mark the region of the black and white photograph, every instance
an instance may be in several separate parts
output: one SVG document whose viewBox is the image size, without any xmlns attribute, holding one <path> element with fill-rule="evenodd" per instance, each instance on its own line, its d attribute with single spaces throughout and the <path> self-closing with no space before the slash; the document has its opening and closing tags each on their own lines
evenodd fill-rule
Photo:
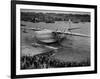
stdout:
<svg viewBox="0 0 100 79">
<path fill-rule="evenodd" d="M 67 73 L 93 71 L 95 72 L 95 55 L 95 26 L 95 9 L 93 8 L 71 7 L 66 5 L 66 7 L 63 6 L 63 7 L 58 4 L 58 6 L 50 6 L 50 4 L 46 5 L 47 6 L 41 4 L 29 5 L 17 4 L 16 7 L 16 74 L 19 75 L 27 75 L 34 74 L 32 75 L 40 74 L 64 73 Z"/>
<path fill-rule="evenodd" d="M 72 12 L 68 11 L 62 12 L 64 11 L 53 11 L 28 9 L 22 9 L 20 10 L 21 14 L 20 24 L 21 30 L 21 53 L 21 69 L 46 69 L 50 68 L 73 67 L 78 67 L 89 66 L 91 65 L 90 58 L 90 20 L 90 16 L 91 16 L 89 12 Z"/>
</svg>

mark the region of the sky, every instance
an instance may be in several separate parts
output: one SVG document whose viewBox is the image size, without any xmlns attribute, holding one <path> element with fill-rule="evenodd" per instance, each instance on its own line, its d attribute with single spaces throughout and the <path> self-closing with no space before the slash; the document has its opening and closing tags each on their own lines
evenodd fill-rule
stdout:
<svg viewBox="0 0 100 79">
<path fill-rule="evenodd" d="M 33 9 L 21 9 L 21 12 L 32 12 L 41 13 L 39 12 L 44 13 L 58 13 L 71 14 L 86 14 L 90 15 L 90 12 L 82 12 L 70 11 L 63 11 L 51 10 L 45 10 Z"/>
</svg>

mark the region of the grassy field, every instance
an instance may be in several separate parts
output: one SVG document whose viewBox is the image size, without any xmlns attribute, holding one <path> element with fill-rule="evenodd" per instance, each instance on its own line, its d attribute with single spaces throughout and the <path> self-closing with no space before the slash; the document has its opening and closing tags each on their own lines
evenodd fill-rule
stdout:
<svg viewBox="0 0 100 79">
<path fill-rule="evenodd" d="M 53 61 L 52 65 L 53 64 L 57 61 L 57 63 L 61 63 L 63 62 L 64 64 L 67 63 L 67 65 L 61 66 L 61 67 L 69 67 L 76 66 L 74 67 L 80 66 L 89 66 L 90 64 L 90 38 L 88 38 L 76 36 L 67 35 L 66 37 L 67 39 L 61 43 L 63 45 L 67 47 L 65 48 L 59 49 L 53 56 L 49 58 L 47 55 L 48 62 L 51 61 Z M 34 41 L 34 31 L 30 30 L 25 30 L 24 32 L 22 28 L 21 30 L 21 55 L 22 59 L 26 59 L 28 58 L 24 56 L 28 56 L 30 61 L 31 61 L 30 58 L 32 59 L 32 62 L 37 61 L 34 58 L 34 56 L 39 55 L 40 57 L 40 54 L 45 53 L 49 53 L 47 52 L 52 51 L 45 48 L 37 47 L 33 47 L 32 44 Z M 46 28 L 46 29 L 57 30 L 55 29 L 59 28 L 59 30 L 63 30 L 63 28 L 69 27 L 67 21 L 61 21 L 53 23 L 43 23 L 45 22 L 34 23 L 25 21 L 21 21 L 22 26 L 20 27 L 30 28 L 34 27 L 35 28 L 43 28 L 41 29 Z M 79 22 L 81 23 L 72 23 L 71 26 L 74 27 L 80 27 L 80 29 L 77 29 L 71 32 L 79 33 L 83 34 L 90 35 L 90 23 L 88 22 L 84 22 L 86 23 Z M 41 67 L 34 67 L 36 66 L 32 67 L 33 66 L 29 67 L 29 66 L 25 68 L 21 63 L 22 69 L 37 68 L 41 68 Z M 45 67 L 49 68 L 52 67 L 57 67 L 53 65 L 53 66 L 50 65 Z M 68 62 L 69 63 L 71 64 L 74 63 L 74 65 L 70 65 L 68 66 Z M 43 63 L 42 62 L 42 68 L 44 68 L 45 68 Z M 24 66 L 25 64 L 26 63 L 28 62 L 24 62 Z M 47 64 L 46 62 L 45 65 Z M 82 64 L 83 62 L 83 65 Z M 85 62 L 85 65 L 84 64 Z"/>
</svg>

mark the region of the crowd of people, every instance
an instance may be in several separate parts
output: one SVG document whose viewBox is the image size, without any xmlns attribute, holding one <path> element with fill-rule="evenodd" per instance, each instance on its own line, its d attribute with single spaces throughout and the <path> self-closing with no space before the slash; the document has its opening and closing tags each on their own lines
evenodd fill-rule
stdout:
<svg viewBox="0 0 100 79">
<path fill-rule="evenodd" d="M 21 69 L 37 69 L 50 68 L 55 68 L 68 67 L 73 67 L 86 66 L 90 66 L 90 61 L 89 60 L 80 62 L 81 63 L 75 62 L 65 62 L 60 60 L 53 57 L 54 52 L 52 51 L 50 52 L 48 52 L 33 56 L 22 56 L 21 59 Z"/>
</svg>

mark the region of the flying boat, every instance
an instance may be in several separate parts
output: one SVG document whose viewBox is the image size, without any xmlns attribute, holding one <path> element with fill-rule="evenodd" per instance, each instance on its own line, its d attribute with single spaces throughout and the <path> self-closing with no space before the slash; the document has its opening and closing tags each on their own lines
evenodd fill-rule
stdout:
<svg viewBox="0 0 100 79">
<path fill-rule="evenodd" d="M 41 28 L 43 29 L 39 28 L 26 28 L 29 30 L 33 30 L 35 33 L 35 37 L 34 35 L 35 42 L 31 44 L 33 44 L 35 46 L 42 46 L 52 49 L 58 49 L 57 45 L 56 47 L 51 45 L 55 44 L 59 44 L 59 46 L 61 42 L 66 39 L 66 36 L 69 35 L 83 37 L 90 38 L 90 36 L 88 35 L 77 33 L 73 33 L 72 30 L 80 29 L 80 27 L 78 27 L 72 28 L 71 25 L 71 20 L 69 19 L 68 23 L 69 21 L 69 27 L 63 28 L 62 32 L 61 29 L 60 31 L 58 27 L 56 30 L 45 29 Z"/>
</svg>

